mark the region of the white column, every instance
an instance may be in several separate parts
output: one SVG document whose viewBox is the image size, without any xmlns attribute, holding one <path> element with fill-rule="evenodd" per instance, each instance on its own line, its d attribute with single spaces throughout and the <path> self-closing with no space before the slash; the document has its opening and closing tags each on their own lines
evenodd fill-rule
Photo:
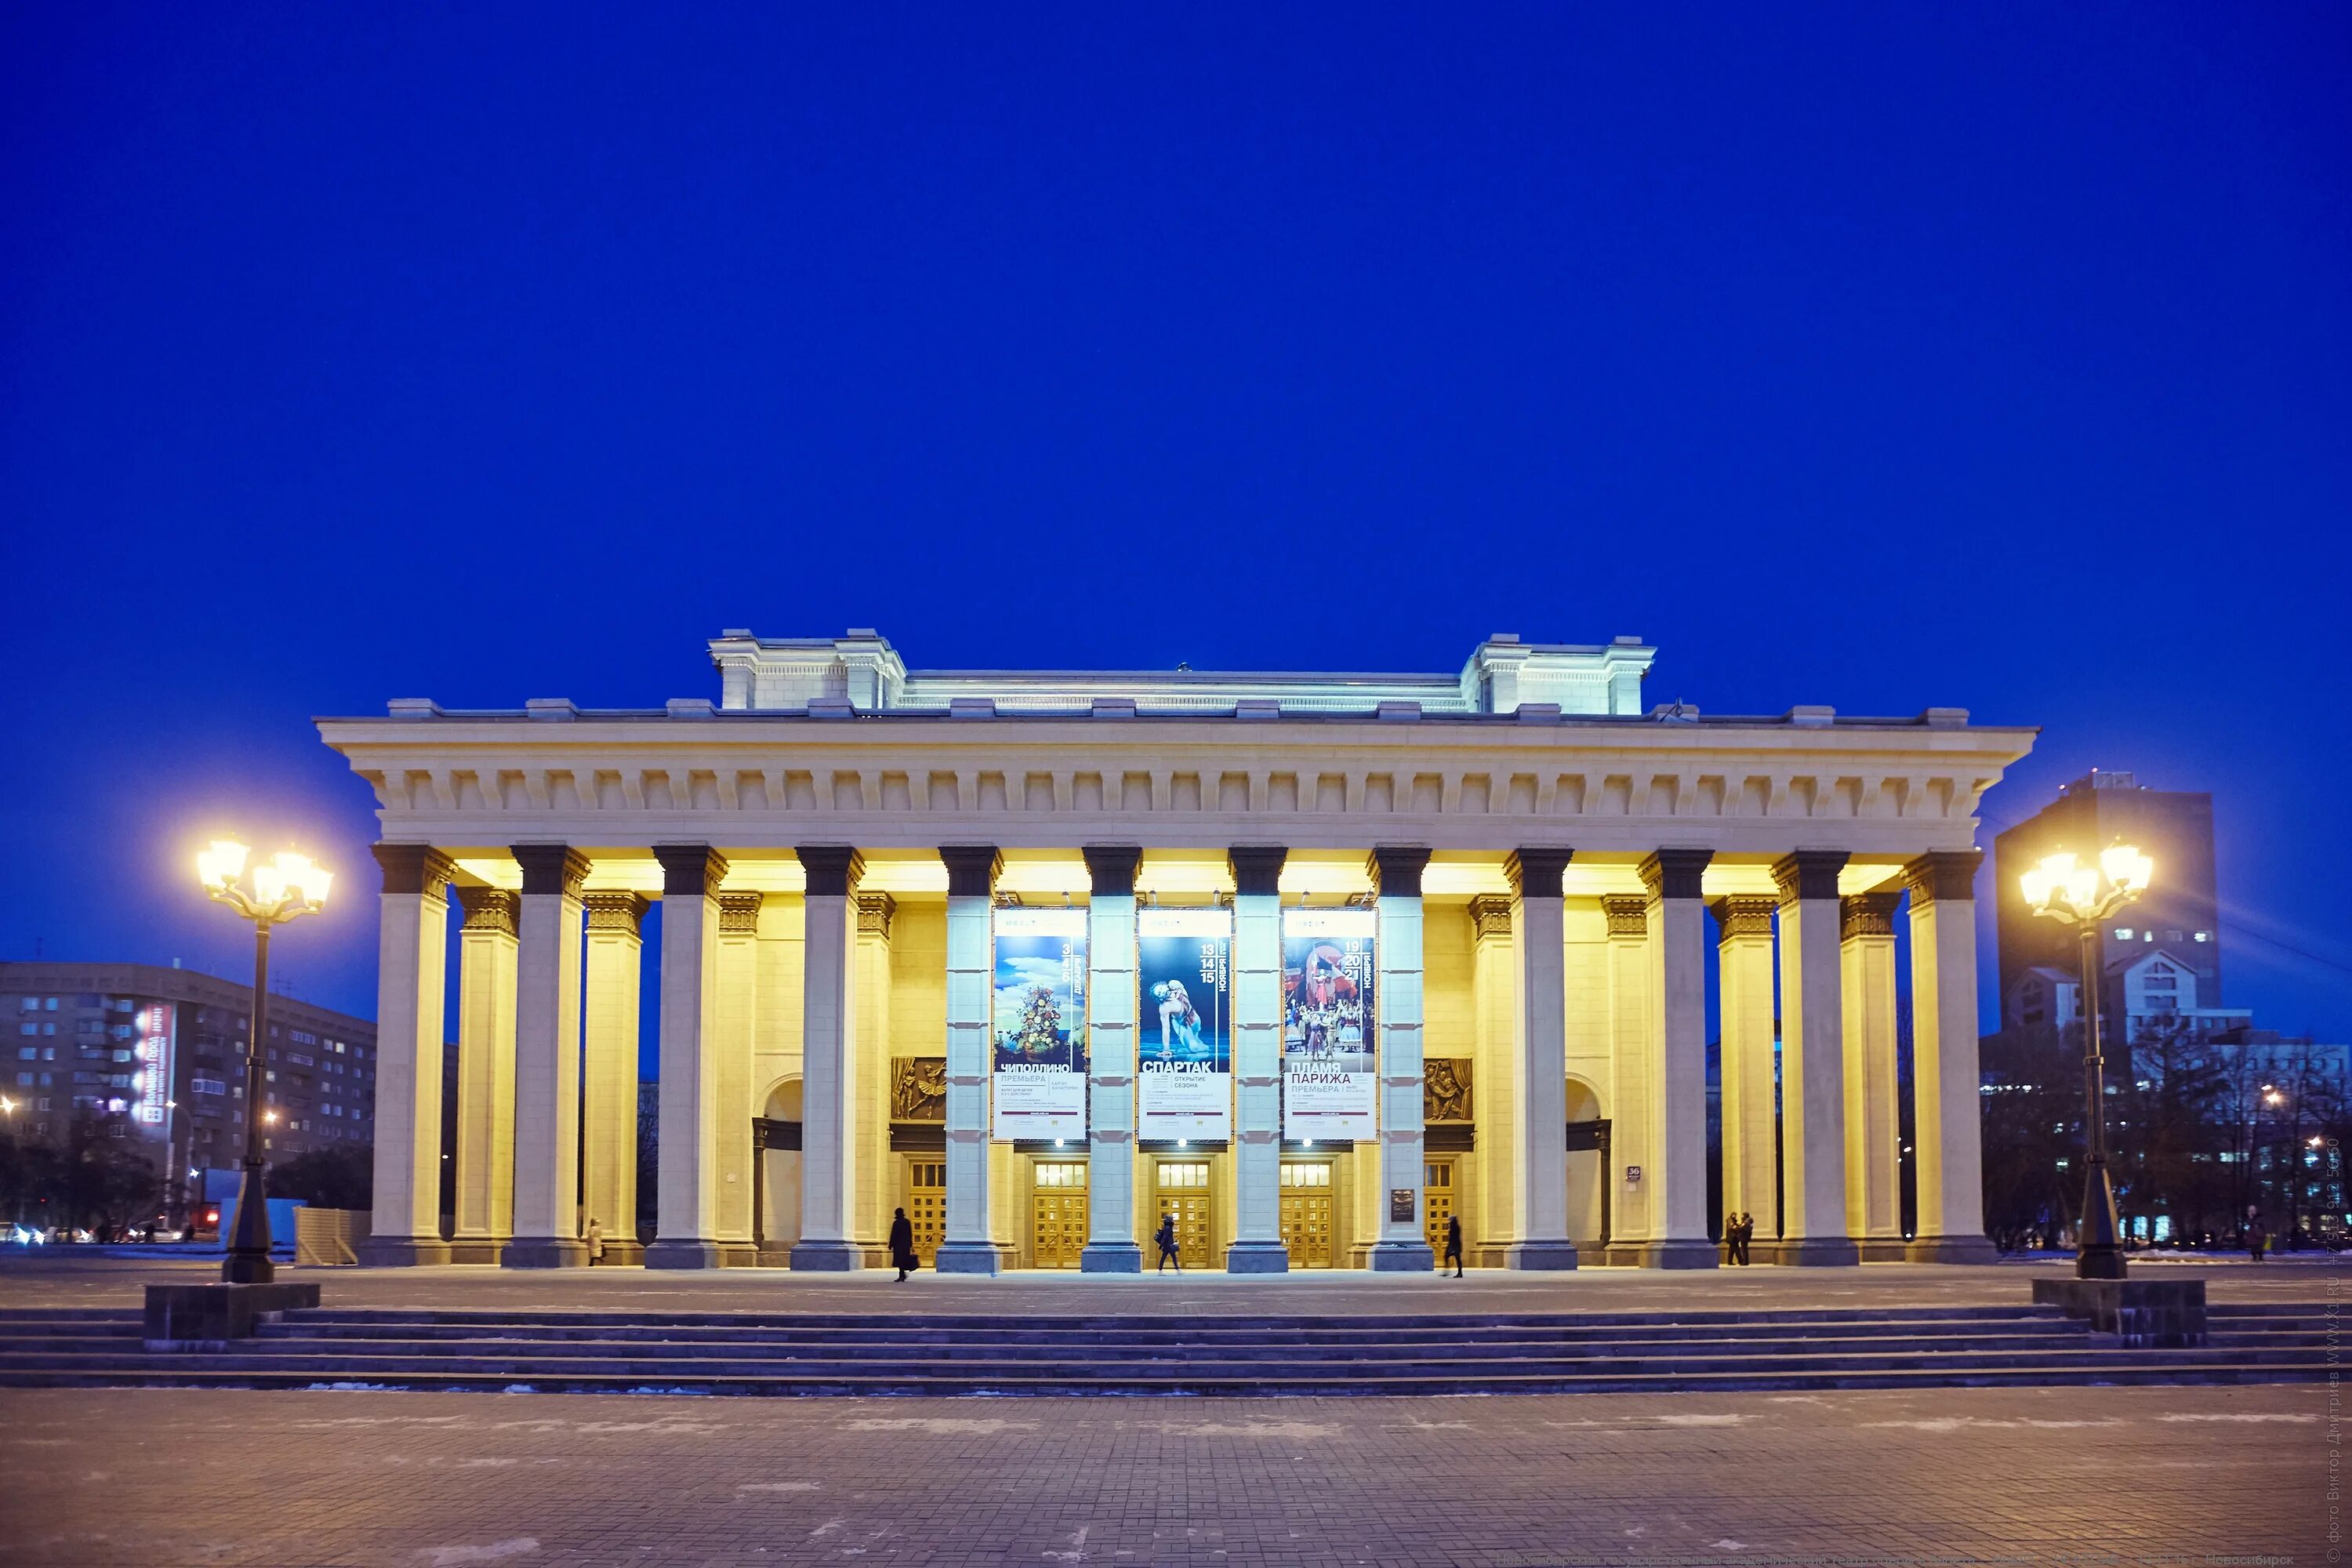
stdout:
<svg viewBox="0 0 2352 1568">
<path fill-rule="evenodd" d="M 1780 1229 L 1777 1196 L 1776 1015 L 1773 926 L 1774 899 L 1763 897 L 1735 897 L 1717 900 L 1713 907 L 1719 927 L 1723 1215 L 1743 1212 L 1755 1216 L 1756 1237 L 1769 1256 Z"/>
<path fill-rule="evenodd" d="M 586 894 L 587 931 L 583 1129 L 585 1211 L 602 1226 L 606 1266 L 641 1265 L 645 1249 L 636 1234 L 642 919 L 648 902 L 636 893 Z"/>
<path fill-rule="evenodd" d="M 1512 1099 L 1520 1110 L 1522 1134 L 1511 1173 L 1518 1226 L 1517 1238 L 1506 1252 L 1506 1268 L 1526 1270 L 1557 1270 L 1576 1268 L 1579 1256 L 1568 1230 L 1565 1132 L 1567 1117 L 1563 874 L 1573 852 L 1564 848 L 1521 847 L 1505 864 L 1514 890 L 1511 921 L 1516 937 L 1516 982 L 1513 992 Z"/>
<path fill-rule="evenodd" d="M 1842 901 L 1842 985 L 1844 1044 L 1846 1222 L 1864 1261 L 1901 1261 L 1904 1256 L 1897 1181 L 1899 1145 L 1894 915 L 1902 895 L 1897 891 L 1852 895 Z"/>
<path fill-rule="evenodd" d="M 1089 1055 L 1088 1240 L 1079 1259 L 1082 1272 L 1140 1272 L 1143 1258 L 1135 1233 L 1135 1089 L 1138 1007 L 1134 880 L 1142 851 L 1135 846 L 1095 846 L 1082 850 L 1091 877 L 1088 935 L 1087 1043 Z"/>
<path fill-rule="evenodd" d="M 717 974 L 718 1023 L 714 1042 L 718 1057 L 715 1079 L 716 1108 L 713 1134 L 717 1168 L 717 1239 L 731 1257 L 736 1249 L 753 1251 L 753 1119 L 763 1108 L 753 1105 L 752 1062 L 758 1004 L 758 923 L 764 895 L 750 892 L 719 895 Z"/>
<path fill-rule="evenodd" d="M 457 889 L 462 912 L 454 1214 L 450 1261 L 461 1264 L 496 1264 L 512 1230 L 517 994 L 518 909 L 515 893 L 490 886 Z"/>
<path fill-rule="evenodd" d="M 992 1237 L 989 1109 L 990 1071 L 992 1050 L 993 944 L 992 898 L 1003 858 L 994 846 L 949 846 L 939 851 L 950 876 L 946 923 L 946 990 L 945 1226 L 933 1268 L 942 1274 L 998 1274 L 1005 1257 Z"/>
<path fill-rule="evenodd" d="M 1377 983 L 1375 992 L 1381 1131 L 1377 1240 L 1368 1262 L 1375 1271 L 1430 1271 L 1435 1261 L 1423 1227 L 1424 1141 L 1424 942 L 1422 879 L 1431 850 L 1418 846 L 1375 847 L 1369 863 L 1377 891 Z"/>
<path fill-rule="evenodd" d="M 1980 850 L 1930 852 L 1905 868 L 1910 897 L 1916 1217 L 1916 1234 L 1906 1255 L 1912 1262 L 1991 1263 L 1998 1255 L 1983 1228 L 1973 882 Z"/>
<path fill-rule="evenodd" d="M 1468 910 L 1474 928 L 1473 979 L 1475 1016 L 1473 1100 L 1477 1156 L 1481 1167 L 1475 1235 L 1465 1236 L 1465 1251 L 1485 1268 L 1503 1263 L 1507 1247 L 1522 1237 L 1516 1172 L 1519 1159 L 1520 1109 L 1515 1099 L 1515 1059 L 1517 1050 L 1516 1004 L 1518 976 L 1513 930 L 1513 900 L 1489 895 L 1471 899 Z"/>
<path fill-rule="evenodd" d="M 591 864 L 583 855 L 562 844 L 515 845 L 512 851 L 522 868 L 517 968 L 514 1169 L 514 1234 L 499 1260 L 507 1268 L 574 1268 L 587 1265 L 579 1181 L 580 1088 L 583 920 L 581 884 Z"/>
<path fill-rule="evenodd" d="M 726 859 L 706 844 L 665 844 L 652 847 L 664 876 L 659 987 L 657 1237 L 645 1250 L 648 1268 L 699 1268 L 734 1266 L 746 1260 L 719 1245 L 717 1186 L 719 889 L 728 869 Z"/>
<path fill-rule="evenodd" d="M 1234 1233 L 1226 1256 L 1227 1271 L 1237 1275 L 1287 1272 L 1287 1252 L 1280 1235 L 1280 1061 L 1283 1003 L 1279 879 L 1287 849 L 1279 846 L 1233 846 L 1228 854 L 1235 888 L 1233 947 L 1233 1068 L 1234 1076 Z"/>
<path fill-rule="evenodd" d="M 856 1205 L 853 1211 L 852 1239 L 864 1247 L 869 1267 L 882 1267 L 887 1260 L 887 1239 L 899 1189 L 889 1142 L 892 965 L 891 940 L 897 905 L 889 894 L 859 894 L 855 901 L 857 919 L 854 974 L 857 994 L 853 1011 L 856 1024 L 850 1052 L 850 1153 Z"/>
<path fill-rule="evenodd" d="M 1650 896 L 1646 917 L 1652 999 L 1648 1058 L 1652 1085 L 1649 1135 L 1654 1169 L 1647 1177 L 1652 1234 L 1637 1256 L 1641 1266 L 1668 1268 L 1708 1268 L 1719 1263 L 1718 1254 L 1706 1230 L 1706 1186 L 1705 916 L 1701 884 L 1710 850 L 1669 847 L 1652 853 L 1639 868 Z"/>
<path fill-rule="evenodd" d="M 455 868 L 450 859 L 426 845 L 384 843 L 373 847 L 383 874 L 380 952 L 372 1238 L 361 1247 L 362 1262 L 378 1267 L 446 1263 L 450 1255 L 438 1224 L 447 905 L 446 892 Z M 259 1093 L 258 1084 L 246 1083 L 245 1094 Z"/>
<path fill-rule="evenodd" d="M 1778 861 L 1772 869 L 1782 891 L 1780 921 L 1782 1037 L 1782 1161 L 1785 1204 L 1781 1240 L 1774 1251 L 1775 1262 L 1800 1265 L 1841 1265 L 1859 1262 L 1859 1251 L 1846 1230 L 1843 1019 L 1838 878 L 1848 858 L 1843 851 L 1800 850 Z"/>
<path fill-rule="evenodd" d="M 855 1037 L 855 886 L 863 870 L 862 858 L 849 846 L 803 846 L 796 852 L 806 873 L 803 1010 L 803 1208 L 801 1237 L 792 1249 L 791 1265 L 796 1269 L 844 1271 L 863 1268 L 863 1251 L 850 1237 L 856 1203 L 851 1157 L 854 1099 L 852 1047 Z"/>
<path fill-rule="evenodd" d="M 1654 1168 L 1652 1121 L 1654 1074 L 1651 1055 L 1654 979 L 1648 937 L 1650 920 L 1647 899 L 1635 895 L 1602 895 L 1600 900 L 1605 919 L 1612 1096 L 1607 1108 L 1611 1142 L 1604 1170 L 1610 1242 L 1606 1256 L 1611 1265 L 1632 1265 L 1654 1236 L 1651 1173 Z"/>
</svg>

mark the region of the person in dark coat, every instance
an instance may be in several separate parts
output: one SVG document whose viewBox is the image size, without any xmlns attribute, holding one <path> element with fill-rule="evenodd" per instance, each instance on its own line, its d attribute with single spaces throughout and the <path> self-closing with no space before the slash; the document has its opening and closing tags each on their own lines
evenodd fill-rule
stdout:
<svg viewBox="0 0 2352 1568">
<path fill-rule="evenodd" d="M 1168 1264 L 1174 1262 L 1181 1276 L 1181 1270 L 1174 1217 L 1172 1214 L 1164 1215 L 1161 1225 L 1155 1237 L 1159 1258 L 1157 1271 L 1163 1271 Z"/>
<path fill-rule="evenodd" d="M 1747 1267 L 1750 1260 L 1749 1248 L 1754 1225 L 1753 1216 L 1745 1211 L 1738 1211 L 1727 1220 L 1726 1237 L 1729 1246 L 1730 1260 L 1736 1266 Z"/>
<path fill-rule="evenodd" d="M 895 1216 L 889 1232 L 888 1242 L 892 1263 L 898 1269 L 898 1281 L 905 1281 L 910 1270 L 920 1267 L 914 1251 L 912 1226 L 901 1206 L 895 1210 Z"/>
<path fill-rule="evenodd" d="M 1454 1277 L 1463 1278 L 1463 1237 L 1461 1225 L 1458 1216 L 1449 1215 L 1446 1227 L 1444 1258 L 1454 1265 Z"/>
</svg>

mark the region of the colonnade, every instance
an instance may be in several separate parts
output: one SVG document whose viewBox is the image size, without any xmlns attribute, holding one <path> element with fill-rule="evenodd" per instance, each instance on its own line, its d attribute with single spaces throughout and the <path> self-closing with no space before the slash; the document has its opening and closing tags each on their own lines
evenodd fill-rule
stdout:
<svg viewBox="0 0 2352 1568">
<path fill-rule="evenodd" d="M 1706 940 L 1710 911 L 1719 937 L 1723 1210 L 1756 1215 L 1759 1257 L 1791 1265 L 1982 1259 L 1971 850 L 1919 856 L 1890 884 L 1842 895 L 1844 852 L 1801 848 L 1771 865 L 1777 897 L 1706 895 L 1710 851 L 1664 846 L 1639 862 L 1641 892 L 1569 904 L 1570 848 L 1531 845 L 1505 859 L 1510 898 L 1474 900 L 1478 1006 L 1477 1131 L 1492 1199 L 1472 1221 L 1481 1254 L 1515 1269 L 1574 1268 L 1568 1142 L 1572 1095 L 1601 1106 L 1613 1131 L 1603 1179 L 1612 1216 L 1607 1261 L 1660 1268 L 1708 1267 Z M 513 846 L 520 890 L 463 887 L 453 1233 L 442 1237 L 439 1205 L 446 923 L 457 865 L 431 846 L 384 843 L 373 1262 L 498 1261 L 513 1268 L 583 1265 L 585 1216 L 599 1221 L 608 1262 L 707 1268 L 755 1263 L 756 997 L 796 992 L 801 1043 L 799 1225 L 792 1268 L 857 1268 L 878 1243 L 883 1153 L 870 1112 L 888 1063 L 887 991 L 860 992 L 859 944 L 887 937 L 889 899 L 858 891 L 866 866 L 850 845 L 801 846 L 803 931 L 796 986 L 768 986 L 761 970 L 762 893 L 725 891 L 728 858 L 709 844 L 654 846 L 661 878 L 658 1238 L 635 1237 L 638 984 L 645 897 L 583 889 L 593 852 L 562 844 Z M 1427 847 L 1383 846 L 1366 866 L 1377 916 L 1377 1142 L 1358 1151 L 1364 1262 L 1373 1269 L 1424 1269 L 1424 873 Z M 1088 889 L 1087 1271 L 1132 1272 L 1143 1264 L 1136 1232 L 1138 845 L 1084 847 Z M 996 1272 L 1008 1259 L 995 1223 L 989 1104 L 997 848 L 953 844 L 938 851 L 946 870 L 943 1272 Z M 1233 1272 L 1280 1272 L 1287 1264 L 1279 1227 L 1282 846 L 1232 846 Z M 1896 913 L 1908 891 L 1917 1235 L 1902 1237 L 1896 1185 Z"/>
</svg>

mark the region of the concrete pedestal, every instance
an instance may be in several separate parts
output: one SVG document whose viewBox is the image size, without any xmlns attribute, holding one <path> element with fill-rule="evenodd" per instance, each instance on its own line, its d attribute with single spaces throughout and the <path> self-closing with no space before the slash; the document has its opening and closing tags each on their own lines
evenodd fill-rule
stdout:
<svg viewBox="0 0 2352 1568">
<path fill-rule="evenodd" d="M 476 1266 L 495 1266 L 500 1262 L 505 1242 L 494 1239 L 467 1238 L 447 1243 L 447 1262 L 452 1264 Z"/>
<path fill-rule="evenodd" d="M 594 1266 L 604 1268 L 625 1267 L 641 1267 L 645 1264 L 646 1246 L 633 1239 L 618 1241 L 610 1240 L 604 1241 L 602 1258 L 594 1260 Z"/>
<path fill-rule="evenodd" d="M 1000 1248 L 991 1241 L 949 1241 L 940 1243 L 932 1260 L 933 1271 L 944 1275 L 997 1275 L 1003 1271 L 1003 1258 Z"/>
<path fill-rule="evenodd" d="M 823 1272 L 848 1272 L 861 1269 L 866 1264 L 865 1247 L 846 1240 L 804 1240 L 792 1247 L 789 1265 L 793 1269 Z"/>
<path fill-rule="evenodd" d="M 1434 1250 L 1425 1242 L 1381 1242 L 1370 1247 L 1368 1259 L 1369 1267 L 1374 1272 L 1431 1272 L 1435 1268 Z"/>
<path fill-rule="evenodd" d="M 143 1332 L 146 1350 L 157 1352 L 223 1350 L 228 1341 L 251 1337 L 257 1323 L 290 1309 L 319 1307 L 321 1289 L 317 1283 L 275 1282 L 265 1284 L 178 1284 L 146 1287 Z"/>
<path fill-rule="evenodd" d="M 1916 1263 L 1958 1264 L 1990 1264 L 1999 1261 L 1999 1250 L 1988 1238 L 1981 1237 L 1946 1237 L 1916 1238 L 1905 1247 L 1905 1260 Z"/>
<path fill-rule="evenodd" d="M 749 1267 L 759 1261 L 758 1250 L 751 1246 L 690 1238 L 671 1240 L 658 1239 L 643 1248 L 642 1264 L 647 1268 L 698 1269 Z"/>
<path fill-rule="evenodd" d="M 1769 1253 L 1769 1261 L 1783 1267 L 1838 1267 L 1857 1265 L 1861 1260 L 1859 1248 L 1849 1237 L 1824 1237 L 1784 1238 L 1776 1243 Z"/>
<path fill-rule="evenodd" d="M 578 1238 L 516 1238 L 506 1245 L 499 1261 L 506 1268 L 576 1268 L 588 1267 L 590 1259 L 586 1244 Z"/>
<path fill-rule="evenodd" d="M 1288 1248 L 1279 1242 L 1235 1242 L 1228 1247 L 1225 1266 L 1227 1273 L 1258 1275 L 1287 1273 L 1289 1268 Z"/>
<path fill-rule="evenodd" d="M 437 1239 L 428 1240 L 403 1237 L 373 1237 L 356 1248 L 361 1267 L 375 1268 L 436 1266 L 451 1263 L 450 1244 Z"/>
<path fill-rule="evenodd" d="M 1720 1260 L 1717 1247 L 1710 1241 L 1686 1238 L 1649 1242 L 1640 1245 L 1633 1260 L 1637 1267 L 1662 1269 L 1710 1269 L 1718 1267 Z"/>
<path fill-rule="evenodd" d="M 1505 1251 L 1503 1267 L 1515 1270 L 1538 1271 L 1564 1271 L 1576 1269 L 1579 1265 L 1578 1251 L 1572 1241 L 1523 1241 L 1510 1245 Z"/>
<path fill-rule="evenodd" d="M 2094 1331 L 2115 1334 L 2125 1348 L 2197 1346 L 2207 1343 L 2205 1286 L 2202 1280 L 2037 1279 L 2032 1281 L 2032 1300 L 2038 1305 L 2058 1306 L 2073 1318 L 2088 1320 Z"/>
<path fill-rule="evenodd" d="M 1080 1251 L 1080 1269 L 1082 1273 L 1115 1273 L 1139 1274 L 1142 1270 L 1142 1252 L 1139 1245 L 1133 1243 L 1088 1243 Z"/>
</svg>

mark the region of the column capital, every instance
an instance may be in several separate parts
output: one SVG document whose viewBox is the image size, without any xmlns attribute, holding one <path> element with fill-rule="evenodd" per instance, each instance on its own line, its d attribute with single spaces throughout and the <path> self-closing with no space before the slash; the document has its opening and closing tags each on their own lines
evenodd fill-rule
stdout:
<svg viewBox="0 0 2352 1568">
<path fill-rule="evenodd" d="M 1768 896 L 1733 896 L 1718 899 L 1710 906 L 1720 929 L 1720 941 L 1727 943 L 1736 939 L 1761 937 L 1768 940 L 1773 935 L 1772 920 L 1780 900 Z"/>
<path fill-rule="evenodd" d="M 462 929 L 468 931 L 483 931 L 512 937 L 518 935 L 516 894 L 504 889 L 485 886 L 481 887 L 457 887 L 455 891 L 462 911 Z"/>
<path fill-rule="evenodd" d="M 1773 863 L 1772 874 L 1780 889 L 1780 901 L 1784 904 L 1803 900 L 1836 900 L 1839 896 L 1838 878 L 1851 857 L 1844 850 L 1799 849 Z"/>
<path fill-rule="evenodd" d="M 1984 856 L 1980 848 L 1954 851 L 1935 851 L 1920 856 L 1906 865 L 1903 872 L 1915 909 L 1934 901 L 1972 901 L 1974 879 Z"/>
<path fill-rule="evenodd" d="M 1637 869 L 1652 899 L 1697 899 L 1702 897 L 1702 877 L 1714 854 L 1706 848 L 1663 847 L 1643 858 Z"/>
<path fill-rule="evenodd" d="M 1841 940 L 1851 940 L 1860 937 L 1894 937 L 1894 916 L 1902 896 L 1900 890 L 1870 892 L 1845 897 L 1841 903 Z"/>
<path fill-rule="evenodd" d="M 1083 846 L 1081 852 L 1091 879 L 1091 893 L 1096 896 L 1132 896 L 1142 853 L 1141 847 L 1134 845 L 1097 845 Z"/>
<path fill-rule="evenodd" d="M 1506 859 L 1505 870 L 1516 892 L 1522 898 L 1560 898 L 1563 893 L 1563 874 L 1574 853 L 1572 848 L 1548 847 L 1517 848 Z"/>
<path fill-rule="evenodd" d="M 995 880 L 1002 871 L 1003 858 L 996 846 L 955 845 L 940 847 L 939 852 L 949 874 L 949 893 L 950 897 L 991 897 Z"/>
<path fill-rule="evenodd" d="M 379 843 L 371 847 L 383 873 L 383 891 L 387 894 L 427 894 L 440 898 L 457 872 L 454 862 L 446 856 L 426 844 Z"/>
<path fill-rule="evenodd" d="M 1606 917 L 1608 936 L 1644 936 L 1647 931 L 1647 909 L 1649 900 L 1641 895 L 1603 895 L 1600 900 Z"/>
<path fill-rule="evenodd" d="M 886 943 L 890 940 L 896 906 L 894 899 L 887 893 L 860 894 L 856 899 L 857 930 L 861 935 L 877 935 Z"/>
<path fill-rule="evenodd" d="M 795 847 L 795 854 L 805 872 L 807 896 L 847 898 L 862 877 L 865 863 L 855 847 L 844 845 L 811 845 Z"/>
<path fill-rule="evenodd" d="M 641 939 L 643 916 L 649 906 L 646 898 L 633 892 L 595 892 L 583 895 L 590 933 L 618 933 Z"/>
<path fill-rule="evenodd" d="M 1425 846 L 1379 846 L 1370 850 L 1367 868 L 1379 897 L 1421 897 L 1423 870 L 1433 851 Z"/>
<path fill-rule="evenodd" d="M 723 892 L 718 895 L 719 918 L 719 931 L 721 936 L 756 936 L 758 918 L 764 901 L 764 894 L 755 891 L 742 892 Z"/>
<path fill-rule="evenodd" d="M 1279 896 L 1278 879 L 1286 859 L 1287 847 L 1276 845 L 1237 845 L 1228 849 L 1229 868 L 1234 879 L 1237 896 Z"/>
<path fill-rule="evenodd" d="M 522 868 L 522 892 L 526 897 L 553 894 L 576 898 L 592 864 L 586 856 L 564 844 L 521 844 L 509 847 L 511 854 Z"/>
<path fill-rule="evenodd" d="M 724 857 L 708 844 L 655 844 L 651 850 L 663 870 L 665 897 L 701 897 L 716 892 L 730 868 Z"/>
<path fill-rule="evenodd" d="M 1470 900 L 1469 912 L 1474 923 L 1475 935 L 1477 940 L 1509 937 L 1512 932 L 1512 900 L 1496 895 L 1480 895 Z"/>
</svg>

